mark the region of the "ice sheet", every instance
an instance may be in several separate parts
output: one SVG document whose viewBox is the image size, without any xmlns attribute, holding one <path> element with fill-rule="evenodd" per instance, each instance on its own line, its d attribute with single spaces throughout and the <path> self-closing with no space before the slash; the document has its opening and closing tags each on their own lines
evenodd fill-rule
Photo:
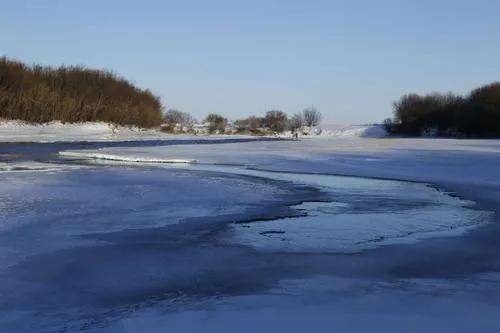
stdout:
<svg viewBox="0 0 500 333">
<path fill-rule="evenodd" d="M 307 139 L 296 141 L 255 142 L 205 146 L 191 145 L 145 148 L 140 150 L 135 148 L 110 148 L 81 151 L 88 157 L 112 155 L 116 159 L 120 158 L 126 160 L 133 156 L 136 161 L 175 159 L 195 160 L 200 163 L 223 164 L 236 164 L 282 171 L 338 174 L 440 183 L 499 185 L 498 168 L 500 157 L 500 140 L 411 139 L 372 139 L 354 138 L 336 139 Z"/>
<path fill-rule="evenodd" d="M 332 202 L 325 203 L 309 202 L 293 207 L 307 215 L 302 217 L 286 218 L 273 221 L 257 221 L 250 223 L 233 225 L 230 231 L 221 236 L 221 241 L 253 247 L 259 250 L 277 252 L 354 253 L 390 244 L 411 242 L 432 237 L 456 236 L 491 221 L 492 213 L 479 211 L 466 207 L 472 203 L 450 195 L 426 184 L 374 179 L 315 174 L 271 172 L 236 166 L 201 164 L 196 164 L 183 167 L 189 170 L 213 171 L 223 174 L 234 174 L 285 181 L 318 188 L 331 195 Z M 122 161 L 128 162 L 125 156 Z"/>
<path fill-rule="evenodd" d="M 272 184 L 256 183 L 244 178 L 225 178 L 215 174 L 202 174 L 183 171 L 143 170 L 121 168 L 117 169 L 68 166 L 68 169 L 58 169 L 44 170 L 42 175 L 39 170 L 26 169 L 22 172 L 0 171 L 2 182 L 0 189 L 0 270 L 7 265 L 11 265 L 28 256 L 65 248 L 95 243 L 74 236 L 96 233 L 109 233 L 127 229 L 156 228 L 177 223 L 193 217 L 209 216 L 240 213 L 265 198 L 269 200 L 274 196 L 278 195 L 284 191 Z"/>
</svg>

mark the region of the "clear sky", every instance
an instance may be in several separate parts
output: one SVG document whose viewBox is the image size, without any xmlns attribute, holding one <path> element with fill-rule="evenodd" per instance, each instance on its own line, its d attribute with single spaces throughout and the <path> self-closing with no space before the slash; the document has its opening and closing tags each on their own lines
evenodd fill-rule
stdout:
<svg viewBox="0 0 500 333">
<path fill-rule="evenodd" d="M 406 92 L 452 91 L 462 93 L 482 84 L 500 80 L 500 0 L 437 0 L 433 1 L 357 0 L 244 0 L 175 0 L 0 0 L 0 53 L 23 61 L 54 65 L 75 64 L 111 69 L 159 95 L 167 108 L 178 108 L 201 118 L 209 112 L 218 112 L 232 119 L 279 108 L 291 114 L 311 105 L 319 107 L 328 123 L 362 123 L 378 121 L 391 115 L 392 102 Z"/>
</svg>

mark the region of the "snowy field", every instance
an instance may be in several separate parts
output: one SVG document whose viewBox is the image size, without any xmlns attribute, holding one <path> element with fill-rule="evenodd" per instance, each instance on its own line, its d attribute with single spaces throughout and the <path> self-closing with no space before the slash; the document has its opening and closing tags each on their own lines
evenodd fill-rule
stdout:
<svg viewBox="0 0 500 333">
<path fill-rule="evenodd" d="M 20 121 L 4 120 L 0 119 L 0 142 L 67 142 L 90 141 L 124 141 L 147 140 L 190 139 L 208 137 L 206 136 L 180 135 L 174 135 L 163 132 L 157 129 L 143 129 L 135 127 L 128 127 L 99 122 L 93 122 L 69 124 L 63 124 L 57 121 L 45 124 L 31 124 Z M 353 126 L 341 125 L 325 125 L 317 136 L 320 137 L 383 137 L 387 135 L 381 126 L 365 125 L 357 125 Z M 218 137 L 223 138 L 223 135 L 211 135 L 210 137 Z M 291 137 L 290 133 L 282 135 L 286 137 Z M 231 137 L 244 137 L 246 136 L 233 135 Z"/>
<path fill-rule="evenodd" d="M 90 141 L 125 141 L 148 140 L 187 139 L 199 138 L 201 137 L 186 135 L 178 136 L 162 132 L 157 129 L 145 129 L 134 127 L 119 126 L 100 122 L 94 122 L 70 124 L 63 124 L 57 121 L 41 125 L 28 124 L 20 121 L 2 121 L 0 118 L 0 142 L 67 142 Z"/>
<path fill-rule="evenodd" d="M 2 187 L 0 193 L 0 332 L 238 332 L 314 331 L 319 332 L 423 332 L 498 332 L 500 301 L 500 175 L 500 140 L 380 139 L 372 127 L 346 129 L 330 129 L 330 133 L 298 141 L 280 141 L 191 144 L 135 145 L 112 147 L 49 144 L 42 153 L 34 154 L 30 146 L 0 146 Z"/>
<path fill-rule="evenodd" d="M 42 125 L 33 125 L 17 121 L 2 121 L 0 124 L 0 142 L 45 142 L 68 141 L 90 141 L 113 140 L 127 140 L 156 139 L 162 134 L 157 131 L 149 130 L 143 130 L 136 128 L 119 127 L 104 123 L 63 124 L 59 122 L 53 122 Z"/>
</svg>

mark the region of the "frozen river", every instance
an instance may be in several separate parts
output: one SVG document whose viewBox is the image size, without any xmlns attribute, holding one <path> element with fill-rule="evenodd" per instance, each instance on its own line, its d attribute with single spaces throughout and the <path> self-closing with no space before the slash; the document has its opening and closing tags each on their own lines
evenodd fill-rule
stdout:
<svg viewBox="0 0 500 333">
<path fill-rule="evenodd" d="M 396 158 L 379 148 L 354 154 L 328 150 L 328 142 L 314 141 L 297 142 L 241 139 L 189 140 L 97 143 L 9 144 L 0 148 L 0 332 L 181 332 L 202 331 L 207 332 L 302 331 L 309 328 L 317 332 L 344 331 L 463 331 L 494 332 L 500 323 L 496 315 L 500 309 L 500 237 L 494 199 L 487 193 L 498 193 L 497 183 L 491 181 L 493 164 L 472 182 L 465 162 L 462 170 L 447 168 L 458 175 L 436 178 L 447 166 L 439 159 L 453 152 L 458 163 L 469 160 L 471 154 L 477 158 L 479 172 L 481 161 L 499 162 L 496 142 L 480 146 L 482 151 L 449 149 L 448 153 L 419 150 L 416 158 L 425 159 L 420 174 L 417 169 L 406 171 L 400 165 L 412 161 L 405 152 Z M 169 163 L 173 161 L 193 161 L 197 163 Z"/>
</svg>

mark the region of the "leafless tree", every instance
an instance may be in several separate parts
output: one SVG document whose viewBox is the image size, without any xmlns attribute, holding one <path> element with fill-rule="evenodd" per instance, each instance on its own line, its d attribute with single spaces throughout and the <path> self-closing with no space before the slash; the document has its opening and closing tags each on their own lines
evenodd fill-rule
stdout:
<svg viewBox="0 0 500 333">
<path fill-rule="evenodd" d="M 303 117 L 305 125 L 309 127 L 318 126 L 321 121 L 322 117 L 321 113 L 314 107 L 306 108 L 303 112 Z"/>
<path fill-rule="evenodd" d="M 263 118 L 254 116 L 250 116 L 250 117 L 244 119 L 236 120 L 235 123 L 239 130 L 243 132 L 247 131 L 250 132 L 254 132 L 258 131 L 258 129 L 262 127 L 264 122 Z"/>
<path fill-rule="evenodd" d="M 184 127 L 190 127 L 193 125 L 194 121 L 193 117 L 189 114 L 190 113 L 180 111 L 175 109 L 170 109 L 165 113 L 164 117 L 164 121 L 168 124 L 172 124 L 174 125 L 179 124 Z"/>
<path fill-rule="evenodd" d="M 287 128 L 293 132 L 294 132 L 301 128 L 304 124 L 304 119 L 302 115 L 303 114 L 296 113 L 289 118 Z"/>
<path fill-rule="evenodd" d="M 155 96 L 148 90 L 142 90 L 123 78 L 109 71 L 89 69 L 81 66 L 64 66 L 57 68 L 37 65 L 29 66 L 17 61 L 10 60 L 5 57 L 0 57 L 0 118 L 11 119 L 17 119 L 35 123 L 43 123 L 55 120 L 71 123 L 89 121 L 102 121 L 125 125 L 134 125 L 142 127 L 150 127 L 159 126 L 162 121 L 162 105 L 159 97 Z"/>
<path fill-rule="evenodd" d="M 211 113 L 205 119 L 205 123 L 206 121 L 209 125 L 209 132 L 212 133 L 218 132 L 222 132 L 224 131 L 226 127 L 228 122 L 227 119 L 220 115 L 219 114 Z"/>
<path fill-rule="evenodd" d="M 274 110 L 270 111 L 267 111 L 264 120 L 264 125 L 274 132 L 283 132 L 286 127 L 288 118 L 286 114 L 282 111 L 278 110 Z"/>
<path fill-rule="evenodd" d="M 389 133 L 389 134 L 393 132 L 394 125 L 392 119 L 390 118 L 385 118 L 383 122 L 383 126 L 387 133 Z"/>
</svg>

